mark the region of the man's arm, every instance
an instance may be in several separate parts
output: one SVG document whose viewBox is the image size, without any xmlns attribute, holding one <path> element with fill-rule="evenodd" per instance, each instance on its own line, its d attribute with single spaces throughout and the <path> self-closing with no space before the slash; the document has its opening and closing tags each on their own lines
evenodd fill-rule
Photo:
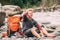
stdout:
<svg viewBox="0 0 60 40">
<path fill-rule="evenodd" d="M 27 11 L 25 11 L 27 10 L 23 11 L 22 16 L 23 17 L 25 17 L 27 15 Z"/>
<path fill-rule="evenodd" d="M 34 25 L 39 29 L 37 30 L 42 30 L 42 27 L 38 24 Z"/>
<path fill-rule="evenodd" d="M 25 21 L 27 14 L 27 12 L 25 11 L 23 11 L 22 16 L 22 17 Z"/>
</svg>

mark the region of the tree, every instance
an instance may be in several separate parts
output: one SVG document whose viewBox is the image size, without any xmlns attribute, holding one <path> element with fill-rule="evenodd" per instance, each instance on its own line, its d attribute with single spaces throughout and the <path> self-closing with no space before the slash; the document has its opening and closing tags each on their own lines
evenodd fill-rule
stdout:
<svg viewBox="0 0 60 40">
<path fill-rule="evenodd" d="M 45 7 L 47 2 L 47 0 L 42 0 L 42 6 Z"/>
</svg>

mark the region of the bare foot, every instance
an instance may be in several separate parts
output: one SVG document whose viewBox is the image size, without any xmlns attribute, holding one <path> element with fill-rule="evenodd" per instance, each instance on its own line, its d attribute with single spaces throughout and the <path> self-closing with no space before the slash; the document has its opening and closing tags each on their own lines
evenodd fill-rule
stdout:
<svg viewBox="0 0 60 40">
<path fill-rule="evenodd" d="M 55 35 L 51 34 L 48 35 L 49 38 L 52 38 L 57 37 Z"/>
</svg>

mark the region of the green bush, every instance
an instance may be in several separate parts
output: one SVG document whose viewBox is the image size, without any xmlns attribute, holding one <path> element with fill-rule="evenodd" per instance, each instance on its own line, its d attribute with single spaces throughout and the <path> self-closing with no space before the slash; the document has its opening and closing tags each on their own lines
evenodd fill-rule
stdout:
<svg viewBox="0 0 60 40">
<path fill-rule="evenodd" d="M 31 7 L 36 6 L 38 5 L 39 7 L 41 0 L 8 0 L 10 1 L 6 0 L 1 0 L 1 2 L 3 5 L 6 4 L 11 4 L 20 6 L 22 8 L 27 8 Z"/>
</svg>

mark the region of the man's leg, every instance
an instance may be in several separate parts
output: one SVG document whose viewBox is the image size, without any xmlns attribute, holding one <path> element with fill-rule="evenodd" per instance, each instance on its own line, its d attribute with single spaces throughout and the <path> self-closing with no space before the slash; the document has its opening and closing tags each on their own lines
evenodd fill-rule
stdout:
<svg viewBox="0 0 60 40">
<path fill-rule="evenodd" d="M 42 30 L 45 35 L 49 37 L 54 37 L 56 36 L 49 33 L 45 30 L 46 29 L 42 27 Z"/>
<path fill-rule="evenodd" d="M 33 35 L 39 38 L 41 38 L 39 34 L 36 32 L 34 28 L 31 28 L 31 31 Z"/>
</svg>

